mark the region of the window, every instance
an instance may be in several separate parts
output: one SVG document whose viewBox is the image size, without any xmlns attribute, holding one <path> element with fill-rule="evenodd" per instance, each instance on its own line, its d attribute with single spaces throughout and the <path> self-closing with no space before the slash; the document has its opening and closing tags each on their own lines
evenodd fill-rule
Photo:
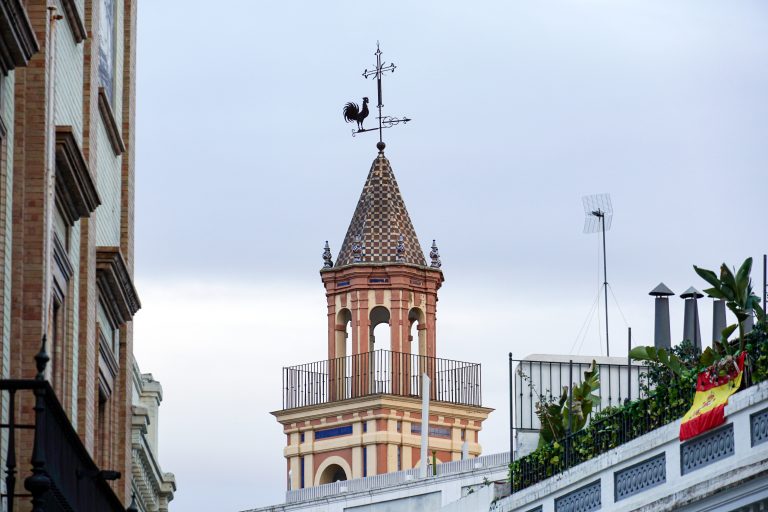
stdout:
<svg viewBox="0 0 768 512">
<path fill-rule="evenodd" d="M 57 200 L 56 205 L 54 219 L 54 231 L 55 235 L 65 251 L 65 253 L 68 253 L 70 246 L 70 230 L 65 220 L 58 202 Z"/>
<path fill-rule="evenodd" d="M 115 36 L 116 0 L 101 0 L 101 10 L 99 28 L 99 40 L 98 71 L 99 83 L 104 88 L 110 103 L 114 104 L 115 90 L 114 84 L 116 52 L 115 41 Z"/>
<path fill-rule="evenodd" d="M 107 314 L 107 311 L 101 301 L 99 301 L 98 312 L 98 322 L 100 333 L 100 335 L 106 343 L 106 346 L 110 348 L 115 359 L 118 359 L 119 355 L 119 331 L 114 323 Z"/>
</svg>

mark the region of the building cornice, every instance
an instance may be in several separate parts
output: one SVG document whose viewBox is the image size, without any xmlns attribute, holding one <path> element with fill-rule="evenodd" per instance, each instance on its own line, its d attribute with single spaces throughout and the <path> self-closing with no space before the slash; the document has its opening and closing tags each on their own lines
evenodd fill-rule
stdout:
<svg viewBox="0 0 768 512">
<path fill-rule="evenodd" d="M 130 320 L 141 306 L 138 296 L 126 264 L 120 252 L 119 247 L 97 247 L 96 262 L 97 284 L 105 304 L 120 325 Z"/>
<path fill-rule="evenodd" d="M 2 0 L 0 4 L 0 70 L 5 75 L 17 67 L 25 67 L 34 54 L 39 51 L 39 46 L 33 29 L 21 0 Z"/>
<path fill-rule="evenodd" d="M 387 408 L 420 413 L 422 401 L 417 397 L 404 397 L 382 394 L 296 408 L 271 412 L 282 425 L 309 421 L 331 416 L 336 416 L 355 412 Z M 430 401 L 430 415 L 436 415 L 449 416 L 466 419 L 484 419 L 495 409 L 479 406 L 462 405 L 435 401 Z M 351 420 L 338 423 L 348 423 L 356 420 Z"/>
<path fill-rule="evenodd" d="M 336 268 L 322 269 L 320 275 L 328 294 L 335 294 L 348 291 L 381 288 L 403 288 L 423 292 L 436 292 L 441 286 L 444 281 L 443 273 L 438 269 L 416 265 L 387 263 L 385 264 L 357 264 Z"/>
<path fill-rule="evenodd" d="M 83 154 L 78 144 L 72 126 L 56 126 L 56 195 L 62 209 L 62 214 L 66 222 L 71 226 L 79 219 L 90 215 L 101 203 L 96 187 Z"/>
</svg>

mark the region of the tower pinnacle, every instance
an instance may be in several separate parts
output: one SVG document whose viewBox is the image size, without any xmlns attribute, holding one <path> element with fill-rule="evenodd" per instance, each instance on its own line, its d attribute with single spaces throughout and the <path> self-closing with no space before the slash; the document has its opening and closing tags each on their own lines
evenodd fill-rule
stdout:
<svg viewBox="0 0 768 512">
<path fill-rule="evenodd" d="M 384 143 L 380 143 L 380 152 L 373 162 L 342 245 L 334 267 L 341 267 L 352 264 L 389 263 L 428 266 L 388 159 L 383 154 Z"/>
</svg>

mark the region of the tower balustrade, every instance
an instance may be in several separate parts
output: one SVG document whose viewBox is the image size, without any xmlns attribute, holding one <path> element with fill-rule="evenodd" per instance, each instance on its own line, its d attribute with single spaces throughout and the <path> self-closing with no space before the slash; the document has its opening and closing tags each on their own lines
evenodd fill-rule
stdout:
<svg viewBox="0 0 768 512">
<path fill-rule="evenodd" d="M 283 410 L 323 404 L 374 395 L 388 395 L 420 398 L 422 394 L 422 376 L 425 372 L 431 380 L 430 400 L 460 405 L 481 406 L 481 364 L 386 350 L 376 350 L 343 357 L 330 359 L 283 368 Z"/>
</svg>

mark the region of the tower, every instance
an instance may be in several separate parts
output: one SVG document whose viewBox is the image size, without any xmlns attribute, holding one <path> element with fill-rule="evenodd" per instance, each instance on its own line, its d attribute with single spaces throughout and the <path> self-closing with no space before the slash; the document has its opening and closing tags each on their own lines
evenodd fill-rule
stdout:
<svg viewBox="0 0 768 512">
<path fill-rule="evenodd" d="M 427 433 L 429 450 L 438 463 L 461 459 L 463 448 L 471 458 L 480 455 L 479 431 L 492 409 L 481 407 L 480 364 L 437 358 L 436 315 L 438 292 L 444 280 L 436 245 L 432 246 L 429 265 L 426 261 L 388 159 L 383 155 L 384 143 L 378 143 L 379 154 L 373 162 L 335 263 L 326 243 L 324 268 L 320 272 L 327 299 L 327 360 L 283 368 L 283 410 L 273 412 L 287 436 L 286 456 L 289 490 L 419 467 L 421 435 Z M 421 374 L 427 374 L 431 380 L 428 429 L 422 428 L 421 405 Z M 388 335 L 378 332 L 389 327 Z"/>
</svg>

